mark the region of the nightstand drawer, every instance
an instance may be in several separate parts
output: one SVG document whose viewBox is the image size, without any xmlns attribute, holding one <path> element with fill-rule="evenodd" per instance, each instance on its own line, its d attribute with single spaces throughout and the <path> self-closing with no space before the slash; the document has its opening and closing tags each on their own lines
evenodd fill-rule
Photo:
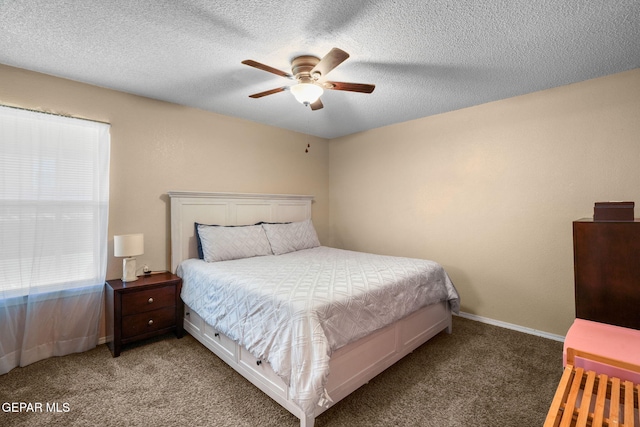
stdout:
<svg viewBox="0 0 640 427">
<path fill-rule="evenodd" d="M 175 307 L 167 307 L 152 311 L 123 317 L 122 322 L 122 338 L 124 339 L 174 326 L 176 321 L 176 311 Z"/>
<path fill-rule="evenodd" d="M 176 285 L 160 287 L 133 292 L 122 295 L 122 315 L 125 316 L 154 310 L 165 307 L 176 306 Z"/>
</svg>

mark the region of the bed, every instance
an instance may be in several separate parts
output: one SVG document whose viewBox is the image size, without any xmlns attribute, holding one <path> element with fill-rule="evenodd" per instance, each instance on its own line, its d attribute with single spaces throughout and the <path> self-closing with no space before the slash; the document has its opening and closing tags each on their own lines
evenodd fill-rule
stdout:
<svg viewBox="0 0 640 427">
<path fill-rule="evenodd" d="M 319 245 L 311 220 L 312 196 L 296 195 L 183 192 L 171 191 L 171 269 L 183 278 L 184 329 L 247 379 L 299 419 L 301 427 L 312 427 L 317 416 L 441 331 L 451 332 L 451 316 L 459 307 L 459 296 L 443 268 L 433 261 L 375 255 L 329 248 Z"/>
</svg>

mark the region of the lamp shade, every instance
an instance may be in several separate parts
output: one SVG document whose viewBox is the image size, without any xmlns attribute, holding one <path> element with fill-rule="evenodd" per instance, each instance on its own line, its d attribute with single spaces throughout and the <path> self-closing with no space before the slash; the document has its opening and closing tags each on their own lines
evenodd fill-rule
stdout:
<svg viewBox="0 0 640 427">
<path fill-rule="evenodd" d="M 144 235 L 140 233 L 138 234 L 131 234 L 114 236 L 114 256 L 119 257 L 131 257 L 144 254 Z"/>
<path fill-rule="evenodd" d="M 295 85 L 291 86 L 290 90 L 298 102 L 307 105 L 314 103 L 323 93 L 322 87 L 312 83 L 300 83 Z"/>
</svg>

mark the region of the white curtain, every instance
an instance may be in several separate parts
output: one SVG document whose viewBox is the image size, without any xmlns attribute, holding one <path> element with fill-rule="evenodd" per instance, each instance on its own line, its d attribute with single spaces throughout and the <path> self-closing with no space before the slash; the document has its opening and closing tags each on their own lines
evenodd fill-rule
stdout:
<svg viewBox="0 0 640 427">
<path fill-rule="evenodd" d="M 107 258 L 107 241 L 110 137 L 107 124 L 5 107 L 0 107 L 0 375 L 18 366 L 24 366 L 42 359 L 91 349 L 98 344 Z"/>
</svg>

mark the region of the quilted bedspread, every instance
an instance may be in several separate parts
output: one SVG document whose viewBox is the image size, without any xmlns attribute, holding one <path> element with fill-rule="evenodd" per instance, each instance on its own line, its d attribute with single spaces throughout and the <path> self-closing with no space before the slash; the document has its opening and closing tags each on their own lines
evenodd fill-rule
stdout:
<svg viewBox="0 0 640 427">
<path fill-rule="evenodd" d="M 182 300 L 209 324 L 242 345 L 256 357 L 267 361 L 278 375 L 288 384 L 291 398 L 308 415 L 313 415 L 315 408 L 326 396 L 324 388 L 329 371 L 329 358 L 333 351 L 394 322 L 426 305 L 447 300 L 455 313 L 459 311 L 459 295 L 444 269 L 436 262 L 410 258 L 386 256 L 321 247 L 282 254 L 208 263 L 197 259 L 185 260 L 178 268 L 178 275 L 183 278 Z"/>
</svg>

